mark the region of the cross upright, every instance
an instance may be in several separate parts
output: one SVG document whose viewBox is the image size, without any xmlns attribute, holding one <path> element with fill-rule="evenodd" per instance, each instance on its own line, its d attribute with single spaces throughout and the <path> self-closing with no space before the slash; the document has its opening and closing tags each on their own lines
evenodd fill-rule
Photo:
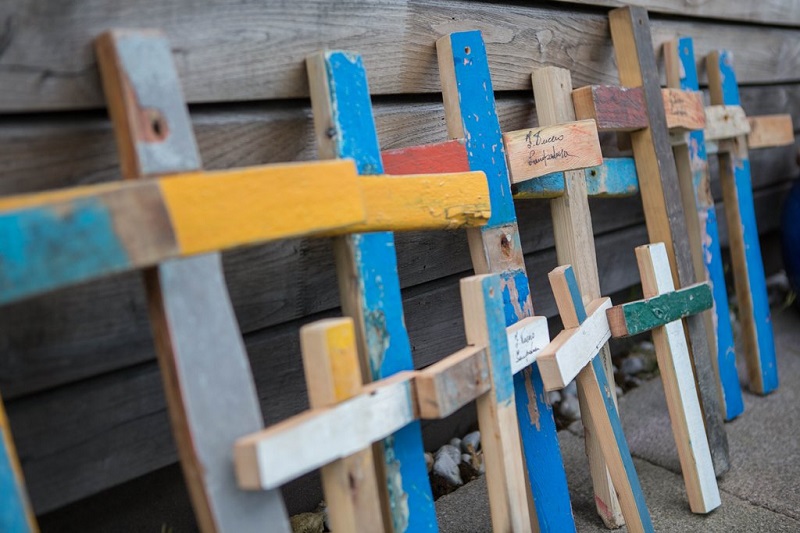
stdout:
<svg viewBox="0 0 800 533">
<path fill-rule="evenodd" d="M 745 123 L 746 127 L 734 132 L 722 133 L 713 138 L 718 141 L 719 170 L 727 221 L 736 296 L 739 306 L 750 389 L 759 394 L 768 394 L 776 389 L 779 382 L 771 320 L 754 206 L 748 147 L 758 148 L 791 144 L 795 141 L 789 114 L 759 118 L 752 117 Z M 740 106 L 739 92 L 731 53 L 725 51 L 714 51 L 707 56 L 706 63 L 711 105 L 722 106 L 722 112 L 726 114 Z"/>
</svg>

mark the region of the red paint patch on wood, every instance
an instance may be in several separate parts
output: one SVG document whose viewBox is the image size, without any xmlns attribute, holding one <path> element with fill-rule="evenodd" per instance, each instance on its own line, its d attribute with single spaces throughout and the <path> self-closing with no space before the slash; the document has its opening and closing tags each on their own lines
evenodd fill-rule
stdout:
<svg viewBox="0 0 800 533">
<path fill-rule="evenodd" d="M 382 151 L 381 155 L 385 173 L 392 175 L 401 175 L 433 173 L 461 172 L 470 170 L 465 144 L 463 140 L 451 140 L 440 143 Z"/>
<path fill-rule="evenodd" d="M 596 119 L 598 131 L 633 131 L 648 127 L 649 123 L 644 102 L 642 87 L 632 88 L 627 88 L 615 86 L 586 86 L 572 92 L 577 120 L 590 119 Z"/>
</svg>

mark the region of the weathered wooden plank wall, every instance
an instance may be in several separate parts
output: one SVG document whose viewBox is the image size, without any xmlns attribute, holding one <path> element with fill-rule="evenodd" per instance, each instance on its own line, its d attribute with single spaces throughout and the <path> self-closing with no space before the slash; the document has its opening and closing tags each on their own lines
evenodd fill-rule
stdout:
<svg viewBox="0 0 800 533">
<path fill-rule="evenodd" d="M 188 0 L 65 0 L 58 2 L 7 0 L 0 4 L 0 195 L 119 179 L 118 159 L 104 105 L 90 42 L 108 27 L 161 27 L 171 40 L 204 161 L 209 169 L 316 158 L 303 56 L 325 46 L 362 52 L 375 102 L 376 121 L 383 149 L 444 140 L 446 136 L 434 41 L 449 31 L 479 28 L 484 32 L 503 131 L 517 130 L 537 123 L 530 87 L 530 70 L 543 64 L 571 68 L 576 88 L 589 83 L 618 83 L 605 7 L 620 4 L 615 0 L 584 0 L 518 3 L 470 2 L 460 0 L 311 2 L 223 2 L 198 5 Z M 176 461 L 139 276 L 125 275 L 0 309 L 0 384 L 36 512 L 46 512 Z M 252 363 L 268 424 L 307 407 L 297 328 L 310 320 L 337 314 L 338 298 L 330 244 L 324 241 L 295 240 L 224 255 L 227 280 Z M 718 0 L 704 3 L 651 0 L 652 14 L 655 45 L 678 34 L 693 35 L 698 58 L 718 46 L 734 50 L 745 110 L 750 114 L 790 112 L 800 125 L 800 10 L 789 0 Z M 417 366 L 427 365 L 464 344 L 457 280 L 471 271 L 464 233 L 408 234 L 396 237 L 407 320 Z M 591 201 L 603 293 L 611 293 L 638 282 L 633 247 L 647 242 L 640 200 Z M 556 265 L 548 202 L 517 203 L 521 234 L 537 312 L 552 315 L 556 311 L 545 274 Z M 752 163 L 759 227 L 764 234 L 776 230 L 781 201 L 795 172 L 794 147 L 752 153 Z M 616 137 L 603 135 L 605 153 L 614 151 Z"/>
</svg>

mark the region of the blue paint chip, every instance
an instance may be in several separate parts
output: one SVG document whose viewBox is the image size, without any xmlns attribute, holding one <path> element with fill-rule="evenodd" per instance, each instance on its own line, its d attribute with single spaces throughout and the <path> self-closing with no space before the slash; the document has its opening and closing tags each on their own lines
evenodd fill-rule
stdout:
<svg viewBox="0 0 800 533">
<path fill-rule="evenodd" d="M 492 212 L 487 227 L 492 228 L 516 221 L 503 141 L 499 123 L 496 113 L 494 96 L 485 47 L 480 31 L 454 33 L 450 35 L 456 81 L 463 126 L 465 133 L 468 159 L 471 171 L 484 171 L 488 179 Z"/>
<path fill-rule="evenodd" d="M 57 208 L 32 208 L 0 215 L 0 303 L 5 303 L 28 296 L 126 269 L 130 266 L 129 257 L 114 230 L 112 218 L 106 206 L 99 199 L 88 198 L 74 201 L 67 207 Z"/>
</svg>

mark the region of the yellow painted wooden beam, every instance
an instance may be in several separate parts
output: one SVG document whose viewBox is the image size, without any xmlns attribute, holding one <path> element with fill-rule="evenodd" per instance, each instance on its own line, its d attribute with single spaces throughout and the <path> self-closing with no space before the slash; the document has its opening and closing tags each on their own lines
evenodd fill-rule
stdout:
<svg viewBox="0 0 800 533">
<path fill-rule="evenodd" d="M 0 252 L 0 304 L 38 293 L 120 271 L 151 266 L 165 260 L 292 237 L 359 232 L 446 229 L 484 225 L 490 216 L 488 185 L 482 172 L 392 177 L 360 177 L 350 159 L 262 166 L 225 171 L 184 173 L 142 182 L 125 181 L 0 199 L 0 239 L 8 244 Z"/>
</svg>

